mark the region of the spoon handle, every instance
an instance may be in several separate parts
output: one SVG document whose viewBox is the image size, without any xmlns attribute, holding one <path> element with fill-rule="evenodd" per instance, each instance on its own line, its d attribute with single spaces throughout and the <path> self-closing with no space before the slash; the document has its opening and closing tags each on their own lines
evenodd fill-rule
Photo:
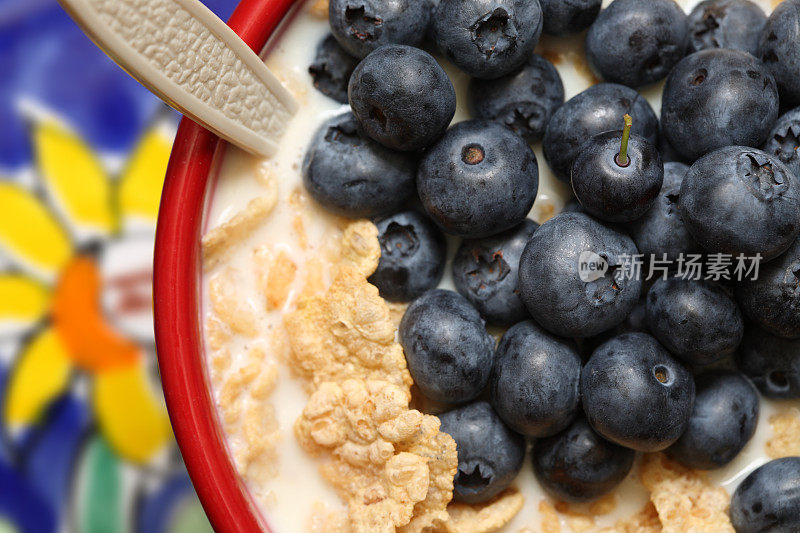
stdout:
<svg viewBox="0 0 800 533">
<path fill-rule="evenodd" d="M 198 0 L 58 0 L 62 6 L 94 42 L 121 67 L 165 102 L 221 137 L 254 154 L 265 157 L 274 155 L 289 120 L 298 108 L 294 98 L 267 68 L 259 57 L 223 22 Z"/>
</svg>

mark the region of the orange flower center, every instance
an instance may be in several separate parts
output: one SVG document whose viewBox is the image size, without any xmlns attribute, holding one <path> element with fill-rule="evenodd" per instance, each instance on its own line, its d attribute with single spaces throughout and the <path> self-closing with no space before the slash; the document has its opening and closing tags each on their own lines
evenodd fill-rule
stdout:
<svg viewBox="0 0 800 533">
<path fill-rule="evenodd" d="M 133 342 L 123 337 L 107 323 L 100 305 L 101 280 L 96 263 L 92 258 L 85 256 L 76 256 L 62 272 L 54 292 L 52 314 L 55 327 L 68 349 L 76 365 L 90 372 L 98 372 L 128 365 L 136 361 L 140 350 Z"/>
</svg>

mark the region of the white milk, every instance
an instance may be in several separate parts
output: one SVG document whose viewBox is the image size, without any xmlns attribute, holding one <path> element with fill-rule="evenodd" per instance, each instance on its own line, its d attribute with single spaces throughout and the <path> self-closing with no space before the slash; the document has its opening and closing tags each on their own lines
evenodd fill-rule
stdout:
<svg viewBox="0 0 800 533">
<path fill-rule="evenodd" d="M 301 183 L 300 166 L 309 140 L 322 121 L 347 109 L 313 89 L 307 70 L 313 60 L 317 43 L 329 32 L 327 21 L 312 17 L 303 10 L 299 11 L 267 51 L 267 63 L 281 78 L 290 78 L 289 87 L 297 95 L 302 105 L 281 143 L 279 155 L 271 163 L 280 181 L 280 201 L 274 213 L 216 269 L 205 273 L 203 284 L 204 309 L 208 309 L 208 277 L 218 269 L 232 266 L 241 272 L 240 293 L 245 303 L 257 311 L 262 331 L 269 331 L 281 322 L 280 312 L 262 312 L 263 304 L 251 296 L 258 294 L 252 270 L 252 249 L 259 244 L 271 244 L 283 248 L 300 266 L 297 279 L 304 279 L 302 263 L 324 242 L 326 229 L 333 220 L 319 208 L 307 223 L 309 250 L 304 252 L 298 245 L 291 222 L 294 211 L 286 202 L 287 195 Z M 307 396 L 298 380 L 283 366 L 278 385 L 271 398 L 277 410 L 282 436 L 278 446 L 279 474 L 274 478 L 247 482 L 248 486 L 267 521 L 277 533 L 307 531 L 312 504 L 322 501 L 332 509 L 343 508 L 339 498 L 318 473 L 319 463 L 300 448 L 294 437 L 292 427 L 307 401 Z M 257 160 L 229 145 L 217 184 L 210 199 L 205 224 L 207 230 L 216 227 L 244 208 L 252 198 L 264 192 L 254 176 Z M 711 473 L 711 478 L 731 493 L 746 474 L 767 460 L 763 445 L 772 433 L 767 421 L 776 408 L 776 403 L 762 400 L 759 427 L 754 437 L 738 458 L 727 467 Z M 525 527 L 538 531 L 541 521 L 537 505 L 545 496 L 534 478 L 530 462 L 527 460 L 515 484 L 525 494 L 526 506 L 503 531 L 514 532 Z M 548 205 L 559 212 L 568 196 L 567 186 L 556 179 L 545 163 L 540 143 L 534 146 L 539 163 L 540 181 L 539 197 L 530 217 L 538 220 Z M 617 490 L 617 507 L 613 513 L 597 519 L 597 527 L 604 527 L 639 510 L 647 500 L 647 494 L 640 484 L 635 466 L 631 473 Z M 589 86 L 589 81 L 566 59 L 556 65 L 562 77 L 568 99 Z M 467 119 L 465 92 L 468 77 L 448 64 L 444 66 L 457 88 L 458 106 L 455 121 Z M 581 39 L 547 39 L 547 48 L 552 51 L 581 53 Z M 659 113 L 662 84 L 659 84 L 642 92 Z M 239 349 L 230 350 L 234 358 L 245 351 L 250 342 L 240 338 L 236 343 Z M 681 0 L 687 12 L 700 0 Z M 228 438 L 228 446 L 232 451 L 243 444 Z M 759 4 L 769 13 L 771 0 L 759 0 Z M 452 288 L 448 270 L 442 287 Z M 451 252 L 456 244 L 451 240 Z"/>
</svg>

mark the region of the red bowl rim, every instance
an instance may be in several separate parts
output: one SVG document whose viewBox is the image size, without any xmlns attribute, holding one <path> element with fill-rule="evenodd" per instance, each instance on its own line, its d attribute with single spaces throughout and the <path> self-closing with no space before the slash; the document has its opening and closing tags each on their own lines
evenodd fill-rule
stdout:
<svg viewBox="0 0 800 533">
<path fill-rule="evenodd" d="M 220 428 L 217 412 L 210 394 L 202 354 L 203 346 L 200 312 L 201 249 L 200 240 L 206 194 L 225 143 L 207 130 L 184 117 L 179 127 L 170 158 L 163 188 L 155 241 L 153 290 L 156 343 L 160 373 L 167 407 L 175 436 L 200 501 L 215 531 L 242 533 L 269 531 L 230 459 Z M 241 0 L 227 23 L 255 52 L 260 52 L 290 9 L 298 0 Z"/>
</svg>

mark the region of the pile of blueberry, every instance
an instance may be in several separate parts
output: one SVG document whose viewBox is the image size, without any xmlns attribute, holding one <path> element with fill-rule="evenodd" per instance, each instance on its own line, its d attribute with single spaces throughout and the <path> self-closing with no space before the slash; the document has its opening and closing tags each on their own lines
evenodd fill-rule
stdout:
<svg viewBox="0 0 800 533">
<path fill-rule="evenodd" d="M 673 0 L 616 0 L 602 11 L 598 0 L 330 0 L 331 35 L 320 44 L 311 72 L 317 89 L 350 106 L 350 111 L 326 122 L 311 142 L 303 166 L 304 184 L 319 204 L 340 215 L 375 219 L 383 255 L 371 280 L 390 301 L 410 302 L 398 334 L 417 388 L 429 399 L 452 407 L 441 415 L 442 426 L 458 443 L 459 464 L 454 496 L 464 502 L 484 502 L 508 486 L 520 471 L 529 441 L 535 474 L 544 489 L 563 501 L 589 501 L 609 491 L 628 475 L 637 452 L 662 451 L 688 467 L 714 470 L 731 462 L 749 441 L 758 425 L 760 394 L 773 399 L 800 399 L 800 109 L 800 53 L 800 0 L 785 0 L 769 18 L 749 0 L 705 0 L 688 17 Z M 771 462 L 746 477 L 732 499 L 731 516 L 737 531 L 800 531 L 800 456 Z M 623 274 L 624 258 L 651 253 L 677 262 L 683 254 L 761 256 L 758 279 L 736 282 L 668 276 L 653 283 Z M 602 82 L 564 102 L 564 88 L 556 68 L 533 51 L 543 31 L 556 36 L 584 32 L 587 60 Z M 538 192 L 538 163 L 529 143 L 540 142 L 552 173 L 571 185 L 577 201 L 540 227 L 527 218 Z M 442 66 L 425 48 L 469 74 L 468 102 L 473 119 L 450 126 L 456 110 L 456 91 Z M 637 89 L 665 79 L 661 120 Z M 593 276 L 580 271 L 587 259 L 605 267 Z M 458 292 L 437 288 L 448 269 Z M 507 328 L 498 345 L 486 326 Z M 448 256 L 448 242 L 458 241 L 456 254 Z"/>
</svg>

